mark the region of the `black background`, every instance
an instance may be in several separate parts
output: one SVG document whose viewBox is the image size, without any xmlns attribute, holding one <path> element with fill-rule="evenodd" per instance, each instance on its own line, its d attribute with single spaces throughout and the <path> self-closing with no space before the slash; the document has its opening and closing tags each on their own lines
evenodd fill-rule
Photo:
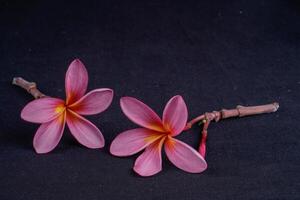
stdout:
<svg viewBox="0 0 300 200">
<path fill-rule="evenodd" d="M 300 2 L 295 0 L 217 1 L 188 1 L 176 2 L 171 1 L 81 1 L 22 1 L 2 1 L 0 5 L 0 55 L 1 77 L 0 99 L 1 121 L 0 146 L 0 200 L 17 199 L 89 199 L 232 199 L 300 199 L 299 109 L 300 65 Z M 278 101 L 281 107 L 277 113 L 222 121 L 211 125 L 209 129 L 208 151 L 207 156 L 208 168 L 203 174 L 190 174 L 177 169 L 165 158 L 163 162 L 163 171 L 153 177 L 143 178 L 136 175 L 131 169 L 137 156 L 122 158 L 112 157 L 109 153 L 109 144 L 118 133 L 136 127 L 122 114 L 118 100 L 123 96 L 133 96 L 143 101 L 160 114 L 166 102 L 176 94 L 182 95 L 188 107 L 190 119 L 204 112 L 222 108 L 231 108 L 237 105 L 254 105 Z M 17 75 L 36 82 L 41 90 L 51 96 L 64 98 L 64 76 L 70 62 L 76 58 L 82 59 L 89 72 L 89 89 L 108 87 L 115 90 L 114 102 L 105 112 L 88 118 L 102 130 L 106 139 L 106 147 L 100 150 L 90 150 L 79 145 L 66 130 L 58 147 L 48 155 L 37 155 L 32 148 L 32 140 L 38 125 L 20 120 L 20 110 L 33 98 L 23 90 L 11 85 L 11 79 Z M 196 148 L 198 144 L 200 127 L 196 127 L 178 137 Z"/>
</svg>

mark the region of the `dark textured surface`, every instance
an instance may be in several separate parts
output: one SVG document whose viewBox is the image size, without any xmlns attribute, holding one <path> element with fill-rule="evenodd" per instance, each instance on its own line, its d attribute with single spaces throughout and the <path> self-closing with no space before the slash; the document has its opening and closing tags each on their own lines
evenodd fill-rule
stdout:
<svg viewBox="0 0 300 200">
<path fill-rule="evenodd" d="M 15 1 L 0 2 L 0 63 L 1 68 L 0 107 L 1 117 L 0 148 L 0 200 L 23 199 L 33 200 L 38 199 L 144 199 L 300 199 L 300 174 L 299 90 L 300 84 L 300 4 L 297 0 L 225 1 L 184 1 L 180 3 L 160 1 L 130 2 L 105 1 L 81 2 L 27 1 L 22 4 Z M 223 108 L 231 108 L 238 104 L 252 105 L 279 101 L 281 106 L 278 112 L 274 114 L 227 120 L 217 123 L 213 123 L 209 129 L 208 152 L 207 156 L 208 170 L 201 174 L 188 174 L 176 168 L 164 158 L 162 172 L 152 178 L 140 178 L 131 171 L 136 156 L 124 158 L 113 157 L 108 153 L 109 144 L 116 135 L 122 131 L 135 127 L 122 113 L 119 106 L 119 98 L 124 95 L 138 97 L 160 114 L 167 100 L 175 94 L 182 94 L 188 106 L 190 118 L 207 111 Z M 38 125 L 22 121 L 19 116 L 21 109 L 33 98 L 24 91 L 9 84 L 13 76 L 22 76 L 27 79 L 36 81 L 42 91 L 52 96 L 64 98 L 64 78 L 68 65 L 74 58 L 79 58 L 85 63 L 90 75 L 89 88 L 108 87 L 115 89 L 115 97 L 112 105 L 106 112 L 89 118 L 103 131 L 107 146 L 101 150 L 91 150 L 81 147 L 66 131 L 58 147 L 52 152 L 46 155 L 37 155 L 32 149 L 32 139 Z M 197 127 L 178 137 L 194 147 L 198 146 L 199 128 Z"/>
</svg>

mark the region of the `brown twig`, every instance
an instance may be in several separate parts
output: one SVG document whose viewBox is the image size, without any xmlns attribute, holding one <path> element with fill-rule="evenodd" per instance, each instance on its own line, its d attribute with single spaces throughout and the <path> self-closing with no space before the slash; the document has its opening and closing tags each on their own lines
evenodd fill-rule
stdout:
<svg viewBox="0 0 300 200">
<path fill-rule="evenodd" d="M 14 78 L 13 79 L 12 84 L 16 85 L 28 91 L 28 93 L 29 93 L 36 99 L 41 98 L 47 96 L 38 90 L 35 82 L 29 82 L 24 79 L 21 77 L 16 77 Z"/>
<path fill-rule="evenodd" d="M 232 117 L 240 117 L 254 115 L 268 113 L 276 112 L 279 108 L 279 104 L 276 102 L 273 103 L 264 105 L 256 106 L 242 106 L 238 105 L 235 109 L 223 109 L 219 111 L 208 112 L 197 117 L 193 119 L 186 124 L 185 130 L 187 130 L 191 128 L 195 123 L 201 122 L 203 123 L 202 136 L 198 150 L 200 154 L 205 158 L 206 150 L 207 130 L 210 123 L 213 120 L 217 122 L 222 119 L 224 119 Z"/>
</svg>

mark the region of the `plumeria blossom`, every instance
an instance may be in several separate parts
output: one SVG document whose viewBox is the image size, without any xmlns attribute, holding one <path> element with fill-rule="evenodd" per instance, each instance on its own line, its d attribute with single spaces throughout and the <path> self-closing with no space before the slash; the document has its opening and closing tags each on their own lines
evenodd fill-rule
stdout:
<svg viewBox="0 0 300 200">
<path fill-rule="evenodd" d="M 66 123 L 67 123 L 71 133 L 79 143 L 89 148 L 99 148 L 103 147 L 105 143 L 103 135 L 96 126 L 82 116 L 83 115 L 90 115 L 97 114 L 107 109 L 110 104 L 111 104 L 113 96 L 113 90 L 106 88 L 96 89 L 85 94 L 88 83 L 88 74 L 86 69 L 82 62 L 78 59 L 75 59 L 70 65 L 67 71 L 65 79 L 66 101 L 57 98 L 45 97 L 32 101 L 25 106 L 21 113 L 21 118 L 27 121 L 35 123 L 41 123 L 34 137 L 33 145 L 37 153 L 45 153 L 49 152 L 55 148 L 61 139 Z"/>
<path fill-rule="evenodd" d="M 133 170 L 141 176 L 150 176 L 162 171 L 162 157 L 161 153 L 163 146 L 168 159 L 177 167 L 187 172 L 194 173 L 199 173 L 203 171 L 207 168 L 206 160 L 194 149 L 188 145 L 174 138 L 182 132 L 186 125 L 188 116 L 188 113 L 186 105 L 182 97 L 178 95 L 171 98 L 164 108 L 162 119 L 149 107 L 142 102 L 132 97 L 123 97 L 120 101 L 121 108 L 125 115 L 133 122 L 143 127 L 125 131 L 118 135 L 111 144 L 110 151 L 114 156 L 130 156 L 144 149 L 146 150 L 136 159 Z"/>
</svg>

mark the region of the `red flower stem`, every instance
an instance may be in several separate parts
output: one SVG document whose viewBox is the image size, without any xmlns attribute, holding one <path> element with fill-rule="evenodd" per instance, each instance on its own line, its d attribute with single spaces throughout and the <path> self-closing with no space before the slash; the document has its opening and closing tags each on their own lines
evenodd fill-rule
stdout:
<svg viewBox="0 0 300 200">
<path fill-rule="evenodd" d="M 30 82 L 26 80 L 21 77 L 16 77 L 14 78 L 13 79 L 12 84 L 15 85 L 16 85 L 24 89 L 29 93 L 36 99 L 41 98 L 47 96 L 41 92 L 37 89 L 37 86 L 35 82 Z"/>
<path fill-rule="evenodd" d="M 206 146 L 207 134 L 207 130 L 210 123 L 210 121 L 206 121 L 203 126 L 202 133 L 202 135 L 198 150 L 200 154 L 203 158 L 205 158 L 206 152 Z"/>
<path fill-rule="evenodd" d="M 279 108 L 279 104 L 276 102 L 273 103 L 264 105 L 254 106 L 242 106 L 238 105 L 235 109 L 223 109 L 219 111 L 208 112 L 197 117 L 188 122 L 184 130 L 189 130 L 195 123 L 202 122 L 204 123 L 202 131 L 202 137 L 199 146 L 198 152 L 205 158 L 206 150 L 207 130 L 210 123 L 210 122 L 214 120 L 214 121 L 218 122 L 219 120 L 233 117 L 240 117 L 254 115 L 268 113 L 276 112 Z"/>
</svg>

